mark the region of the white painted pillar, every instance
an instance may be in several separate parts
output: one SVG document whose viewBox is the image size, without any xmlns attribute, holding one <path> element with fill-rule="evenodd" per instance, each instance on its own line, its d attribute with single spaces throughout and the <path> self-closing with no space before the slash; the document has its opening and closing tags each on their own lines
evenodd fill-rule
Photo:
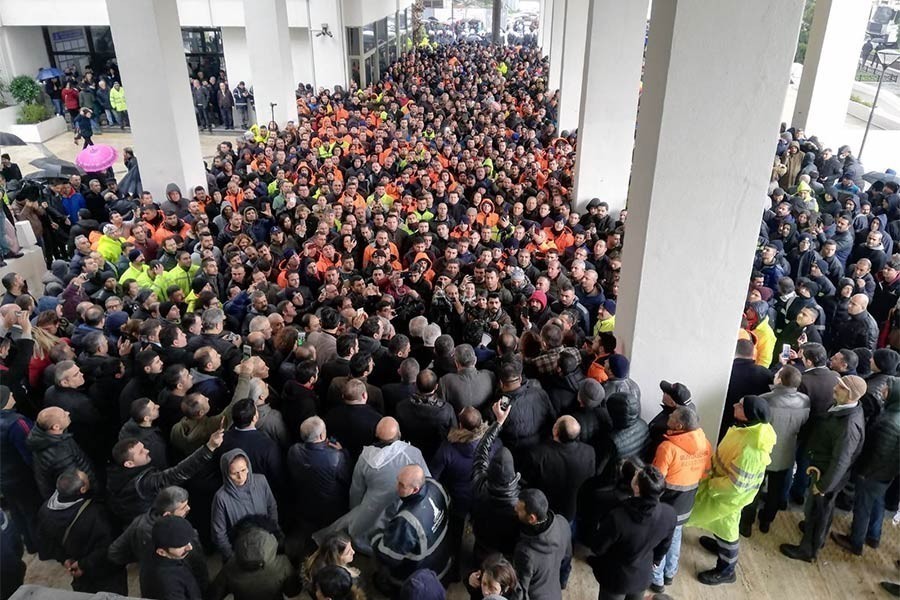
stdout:
<svg viewBox="0 0 900 600">
<path fill-rule="evenodd" d="M 289 121 L 297 121 L 297 111 L 295 91 L 296 82 L 292 81 L 293 70 L 286 0 L 243 0 L 246 36 L 251 76 L 247 84 L 253 87 L 257 119 L 260 123 L 268 123 L 273 113 L 270 104 L 275 102 L 274 119 L 282 127 Z"/>
<path fill-rule="evenodd" d="M 127 104 L 136 155 L 139 161 L 143 188 L 151 191 L 158 202 L 165 198 L 165 186 L 174 181 L 187 197 L 194 186 L 207 184 L 184 52 L 176 0 L 107 0 L 108 15 Z"/>
<path fill-rule="evenodd" d="M 658 414 L 661 394 L 659 380 L 680 381 L 691 390 L 708 437 L 716 439 L 749 277 L 782 108 L 804 0 L 716 0 L 654 0 L 638 125 L 618 304 L 616 336 L 632 363 L 631 376 L 641 387 L 644 418 Z M 729 139 L 740 140 L 723 152 L 707 152 L 698 168 L 696 144 L 704 131 L 728 132 Z M 702 173 L 703 194 L 696 194 L 698 173 Z M 722 23 L 741 23 L 742 27 L 723 27 Z"/>
<path fill-rule="evenodd" d="M 558 132 L 578 128 L 581 101 L 587 38 L 587 26 L 589 7 L 593 0 L 567 0 L 566 4 L 560 92 Z M 626 3 L 631 3 L 635 0 L 630 0 Z"/>
<path fill-rule="evenodd" d="M 544 56 L 549 55 L 552 36 L 552 20 L 554 0 L 541 0 L 540 4 L 538 38 L 538 45 L 541 49 Z"/>
<path fill-rule="evenodd" d="M 613 215 L 625 206 L 631 169 L 639 95 L 646 23 L 649 0 L 595 0 L 591 5 L 588 20 L 587 42 L 584 51 L 584 65 L 578 133 L 574 196 L 576 210 L 583 211 L 585 204 L 595 197 L 607 202 Z"/>
<path fill-rule="evenodd" d="M 551 93 L 559 88 L 560 90 L 563 59 L 563 47 L 565 24 L 565 17 L 567 0 L 553 0 L 552 4 L 551 25 L 551 36 L 549 48 L 550 64 L 548 82 L 548 88 Z"/>
<path fill-rule="evenodd" d="M 791 125 L 802 128 L 810 135 L 817 135 L 822 142 L 835 147 L 845 141 L 840 138 L 843 131 L 853 84 L 863 42 L 871 3 L 859 0 L 817 0 L 810 30 L 802 77 L 799 86 Z"/>
<path fill-rule="evenodd" d="M 343 3 L 332 0 L 307 0 L 310 28 L 309 44 L 312 60 L 313 83 L 316 88 L 325 88 L 333 90 L 335 85 L 340 85 L 346 90 L 348 86 L 348 64 L 345 27 L 343 23 Z M 327 24 L 333 36 L 316 35 L 313 31 L 320 30 L 323 24 Z"/>
</svg>

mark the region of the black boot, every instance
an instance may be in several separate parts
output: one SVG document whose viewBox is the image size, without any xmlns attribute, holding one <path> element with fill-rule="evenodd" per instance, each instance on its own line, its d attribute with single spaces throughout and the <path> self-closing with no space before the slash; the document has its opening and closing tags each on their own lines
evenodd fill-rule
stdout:
<svg viewBox="0 0 900 600">
<path fill-rule="evenodd" d="M 712 570 L 705 571 L 698 574 L 698 580 L 705 585 L 718 585 L 728 583 L 732 583 L 736 581 L 735 573 L 726 574 L 716 569 L 710 569 Z"/>
<path fill-rule="evenodd" d="M 781 553 L 789 558 L 796 560 L 799 560 L 811 563 L 815 561 L 815 557 L 810 555 L 803 551 L 799 545 L 782 544 L 779 548 Z"/>
</svg>

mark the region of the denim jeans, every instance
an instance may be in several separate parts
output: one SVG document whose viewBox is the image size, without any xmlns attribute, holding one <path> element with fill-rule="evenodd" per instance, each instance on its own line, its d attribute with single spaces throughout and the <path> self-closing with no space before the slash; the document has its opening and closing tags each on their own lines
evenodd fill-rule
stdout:
<svg viewBox="0 0 900 600">
<path fill-rule="evenodd" d="M 682 534 L 683 526 L 679 525 L 674 529 L 670 546 L 665 556 L 660 562 L 659 566 L 653 568 L 652 579 L 653 584 L 660 585 L 664 585 L 664 578 L 673 579 L 677 573 L 680 556 L 680 552 L 682 541 Z"/>
<path fill-rule="evenodd" d="M 866 539 L 880 541 L 885 504 L 885 494 L 891 482 L 881 482 L 859 477 L 856 481 L 856 489 L 850 538 L 854 547 L 862 548 Z"/>
<path fill-rule="evenodd" d="M 798 498 L 804 498 L 809 487 L 810 478 L 806 471 L 810 464 L 809 458 L 806 452 L 805 444 L 802 446 L 798 445 L 796 464 L 796 471 L 793 475 L 792 479 L 788 480 L 790 496 Z M 787 500 L 787 495 L 786 493 L 783 500 Z"/>
<path fill-rule="evenodd" d="M 111 125 L 117 124 L 114 116 L 114 112 L 110 109 L 105 109 L 105 114 L 108 126 L 113 126 Z"/>
<path fill-rule="evenodd" d="M 55 110 L 55 114 L 62 116 L 65 116 L 65 112 L 62 101 L 61 99 L 52 99 L 52 103 Z"/>
</svg>

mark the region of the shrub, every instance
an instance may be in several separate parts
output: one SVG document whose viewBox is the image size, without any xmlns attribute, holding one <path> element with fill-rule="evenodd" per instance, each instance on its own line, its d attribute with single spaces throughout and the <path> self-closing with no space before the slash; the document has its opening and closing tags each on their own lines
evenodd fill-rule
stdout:
<svg viewBox="0 0 900 600">
<path fill-rule="evenodd" d="M 40 95 L 41 89 L 38 83 L 31 77 L 25 75 L 21 75 L 14 78 L 9 84 L 9 91 L 12 96 L 17 102 L 25 104 L 36 104 Z"/>
<path fill-rule="evenodd" d="M 51 117 L 45 105 L 40 104 L 23 104 L 20 108 L 19 113 L 19 117 L 16 121 L 20 124 L 35 124 L 46 120 Z"/>
</svg>

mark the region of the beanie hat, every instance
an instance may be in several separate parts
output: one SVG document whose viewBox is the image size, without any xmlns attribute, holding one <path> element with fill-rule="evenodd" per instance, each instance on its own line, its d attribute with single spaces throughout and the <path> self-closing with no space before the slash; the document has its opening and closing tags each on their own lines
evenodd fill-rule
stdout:
<svg viewBox="0 0 900 600">
<path fill-rule="evenodd" d="M 164 516 L 157 521 L 153 526 L 152 531 L 152 540 L 155 548 L 180 548 L 190 543 L 194 538 L 194 529 L 186 519 L 175 516 Z"/>
<path fill-rule="evenodd" d="M 398 600 L 445 600 L 446 596 L 446 590 L 435 572 L 430 569 L 418 569 L 409 576 L 403 583 L 397 596 Z"/>
<path fill-rule="evenodd" d="M 542 306 L 542 309 L 546 308 L 547 304 L 547 297 L 545 293 L 541 290 L 535 290 L 531 296 L 529 300 L 536 300 L 540 302 Z"/>
<path fill-rule="evenodd" d="M 513 281 L 524 281 L 526 278 L 524 271 L 520 267 L 515 267 L 511 270 L 511 274 L 510 276 Z"/>
<path fill-rule="evenodd" d="M 867 348 L 863 347 L 853 349 L 853 352 L 857 355 L 858 359 L 857 374 L 862 377 L 865 377 L 871 374 L 871 366 L 870 364 L 873 358 L 873 352 Z"/>
<path fill-rule="evenodd" d="M 606 299 L 602 305 L 607 312 L 611 315 L 615 316 L 617 306 L 615 301 L 611 299 Z"/>
<path fill-rule="evenodd" d="M 613 354 L 608 358 L 609 367 L 614 377 L 619 378 L 619 379 L 628 377 L 630 370 L 630 364 L 627 358 L 620 354 Z"/>
<path fill-rule="evenodd" d="M 856 402 L 867 392 L 867 386 L 865 380 L 858 376 L 852 375 L 840 377 L 840 382 L 847 387 L 850 393 L 850 402 Z"/>
<path fill-rule="evenodd" d="M 513 458 L 509 450 L 505 446 L 498 449 L 488 466 L 488 480 L 492 483 L 503 486 L 508 485 L 518 480 L 518 475 L 515 469 Z"/>
<path fill-rule="evenodd" d="M 746 426 L 751 426 L 760 423 L 768 423 L 770 419 L 770 411 L 768 403 L 764 398 L 754 395 L 744 396 L 742 403 L 743 405 L 743 410 L 747 420 Z"/>
<path fill-rule="evenodd" d="M 142 252 L 141 251 L 137 249 L 132 249 L 128 254 L 128 258 L 130 262 L 135 262 L 138 258 L 143 256 Z"/>
<path fill-rule="evenodd" d="M 605 391 L 601 383 L 592 378 L 586 378 L 581 382 L 578 392 L 577 398 L 582 405 L 588 408 L 592 408 L 600 406 L 603 402 L 605 398 Z"/>
<path fill-rule="evenodd" d="M 895 350 L 888 348 L 881 348 L 874 351 L 872 359 L 879 371 L 887 375 L 895 376 L 897 372 L 897 368 L 900 363 L 900 355 Z"/>
</svg>

